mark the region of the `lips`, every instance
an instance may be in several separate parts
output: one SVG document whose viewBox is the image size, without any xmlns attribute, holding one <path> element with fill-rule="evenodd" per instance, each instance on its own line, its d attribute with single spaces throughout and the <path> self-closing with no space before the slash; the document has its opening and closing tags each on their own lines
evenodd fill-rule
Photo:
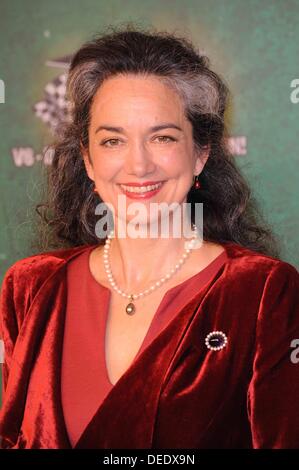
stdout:
<svg viewBox="0 0 299 470">
<path fill-rule="evenodd" d="M 124 194 L 128 197 L 134 199 L 146 199 L 152 197 L 158 193 L 163 186 L 164 182 L 165 181 L 149 185 L 145 185 L 133 184 L 129 186 L 130 185 L 119 185 L 122 192 Z"/>
<path fill-rule="evenodd" d="M 154 185 L 159 183 L 163 183 L 165 181 L 163 180 L 159 181 L 146 181 L 141 183 L 133 182 L 119 183 L 126 186 L 136 187 L 140 187 Z"/>
</svg>

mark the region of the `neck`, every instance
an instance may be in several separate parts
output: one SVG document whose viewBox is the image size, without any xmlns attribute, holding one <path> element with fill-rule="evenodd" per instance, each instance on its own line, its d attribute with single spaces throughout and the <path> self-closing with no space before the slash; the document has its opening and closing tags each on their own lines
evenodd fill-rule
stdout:
<svg viewBox="0 0 299 470">
<path fill-rule="evenodd" d="M 128 292 L 139 292 L 149 287 L 149 285 L 159 280 L 167 274 L 177 263 L 183 254 L 185 249 L 185 242 L 190 241 L 191 237 L 187 237 L 182 233 L 181 237 L 172 236 L 173 232 L 170 225 L 168 238 L 158 236 L 155 238 L 150 237 L 149 228 L 147 235 L 142 238 L 132 238 L 128 234 L 123 238 L 118 236 L 118 228 L 120 223 L 116 218 L 114 236 L 111 240 L 109 255 L 110 267 L 117 283 L 124 290 Z M 184 264 L 187 264 L 192 255 L 192 251 L 188 258 Z"/>
</svg>

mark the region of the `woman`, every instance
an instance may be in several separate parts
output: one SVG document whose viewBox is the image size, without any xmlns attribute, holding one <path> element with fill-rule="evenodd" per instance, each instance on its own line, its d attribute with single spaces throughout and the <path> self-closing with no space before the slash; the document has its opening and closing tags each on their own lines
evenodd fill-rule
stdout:
<svg viewBox="0 0 299 470">
<path fill-rule="evenodd" d="M 1 332 L 5 347 L 5 361 L 3 365 L 4 395 L 0 424 L 3 448 L 295 448 L 299 442 L 299 368 L 291 359 L 291 341 L 299 337 L 299 276 L 295 267 L 279 259 L 277 244 L 268 227 L 262 222 L 249 188 L 227 148 L 224 121 L 228 90 L 218 75 L 210 69 L 208 59 L 195 50 L 190 41 L 165 33 L 127 28 L 110 31 L 83 45 L 73 57 L 68 76 L 68 98 L 71 104 L 71 119 L 61 131 L 49 176 L 48 201 L 37 209 L 45 223 L 41 237 L 48 242 L 42 252 L 16 262 L 6 273 L 1 290 Z M 143 231 L 167 218 L 150 212 L 150 203 L 177 204 L 177 213 L 187 202 L 192 206 L 190 216 L 182 209 L 179 225 L 189 220 L 193 234 L 203 243 L 191 243 L 187 232 L 180 236 L 120 237 L 118 230 L 134 223 L 133 212 L 121 212 L 119 199 L 127 204 L 138 203 L 145 209 L 139 221 Z M 115 231 L 98 236 L 96 208 L 102 201 L 111 209 Z M 195 208 L 198 203 L 204 204 L 203 236 L 201 241 Z M 172 229 L 175 225 L 173 216 L 169 222 Z"/>
</svg>

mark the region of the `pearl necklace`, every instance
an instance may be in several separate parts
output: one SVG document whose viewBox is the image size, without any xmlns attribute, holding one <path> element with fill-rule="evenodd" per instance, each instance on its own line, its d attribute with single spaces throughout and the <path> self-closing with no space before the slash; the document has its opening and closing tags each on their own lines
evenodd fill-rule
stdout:
<svg viewBox="0 0 299 470">
<path fill-rule="evenodd" d="M 109 250 L 111 243 L 111 239 L 114 233 L 114 230 L 111 230 L 105 242 L 103 253 L 104 266 L 109 282 L 114 290 L 124 297 L 130 299 L 130 302 L 126 306 L 126 312 L 128 315 L 132 315 L 136 312 L 136 308 L 133 302 L 133 300 L 148 294 L 155 290 L 158 286 L 159 287 L 173 276 L 186 260 L 189 255 L 191 250 L 195 247 L 198 240 L 198 233 L 197 228 L 195 224 L 193 224 L 193 232 L 191 241 L 185 243 L 185 249 L 183 254 L 176 265 L 171 271 L 150 287 L 144 291 L 137 294 L 127 294 L 120 289 L 116 284 L 111 271 L 109 261 Z"/>
</svg>

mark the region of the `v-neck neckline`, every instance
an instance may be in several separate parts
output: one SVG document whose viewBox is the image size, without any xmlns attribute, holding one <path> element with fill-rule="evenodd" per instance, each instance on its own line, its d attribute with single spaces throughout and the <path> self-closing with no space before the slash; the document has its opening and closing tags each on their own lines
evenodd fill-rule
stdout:
<svg viewBox="0 0 299 470">
<path fill-rule="evenodd" d="M 192 304 L 196 298 L 201 296 L 202 294 L 209 286 L 214 284 L 215 280 L 224 275 L 229 265 L 230 260 L 234 255 L 233 250 L 239 246 L 233 242 L 227 242 L 222 245 L 224 247 L 227 257 L 226 261 L 222 264 L 212 277 L 187 303 L 178 315 L 169 322 L 166 326 L 142 352 L 138 357 L 136 357 L 124 373 L 112 387 L 110 391 L 109 391 L 91 419 L 85 427 L 79 437 L 74 446 L 71 445 L 63 412 L 62 397 L 62 392 L 61 388 L 62 384 L 62 362 L 63 342 L 66 313 L 66 303 L 65 306 L 63 320 L 61 324 L 60 351 L 62 353 L 57 356 L 58 368 L 57 393 L 57 397 L 59 401 L 58 405 L 61 412 L 61 421 L 63 425 L 65 436 L 68 442 L 69 447 L 75 449 L 80 442 L 82 437 L 89 426 L 94 416 L 98 414 L 100 410 L 104 408 L 106 404 L 116 392 L 116 391 L 121 385 L 132 373 L 132 372 L 137 366 L 144 354 L 160 340 L 161 336 L 167 332 L 173 325 L 175 320 L 181 315 L 187 305 Z M 96 247 L 96 245 L 88 245 L 79 250 L 75 253 L 64 263 L 63 267 L 67 266 L 68 262 L 81 254 L 87 249 L 89 254 L 91 249 Z M 192 278 L 200 274 L 197 272 Z M 223 251 L 219 256 L 223 255 Z"/>
<path fill-rule="evenodd" d="M 134 356 L 133 360 L 130 363 L 129 367 L 135 363 L 142 351 L 145 343 L 146 343 L 151 332 L 156 323 L 158 315 L 171 295 L 176 290 L 181 291 L 187 284 L 192 283 L 196 280 L 201 281 L 208 271 L 214 271 L 214 266 L 219 264 L 221 260 L 221 264 L 214 274 L 218 272 L 222 266 L 226 263 L 228 258 L 226 250 L 225 249 L 204 268 L 188 278 L 169 289 L 165 292 L 153 316 L 146 333 L 137 352 Z M 88 280 L 94 284 L 99 289 L 104 291 L 107 297 L 105 298 L 107 308 L 108 310 L 111 301 L 112 289 L 105 286 L 95 279 L 90 269 L 90 255 L 94 247 L 92 247 L 84 253 L 84 261 L 87 265 Z M 106 345 L 106 335 L 108 316 L 108 312 L 105 318 L 105 320 L 103 343 L 104 347 L 103 359 L 104 371 L 107 383 L 109 382 L 110 390 L 115 386 L 124 374 L 121 375 L 117 381 L 113 384 L 110 379 L 107 366 Z M 172 320 L 172 318 L 162 329 L 159 333 L 163 331 Z M 210 280 L 210 277 L 202 287 L 203 289 Z M 150 342 L 146 347 L 150 346 Z M 175 314 L 173 318 L 175 318 Z"/>
</svg>

